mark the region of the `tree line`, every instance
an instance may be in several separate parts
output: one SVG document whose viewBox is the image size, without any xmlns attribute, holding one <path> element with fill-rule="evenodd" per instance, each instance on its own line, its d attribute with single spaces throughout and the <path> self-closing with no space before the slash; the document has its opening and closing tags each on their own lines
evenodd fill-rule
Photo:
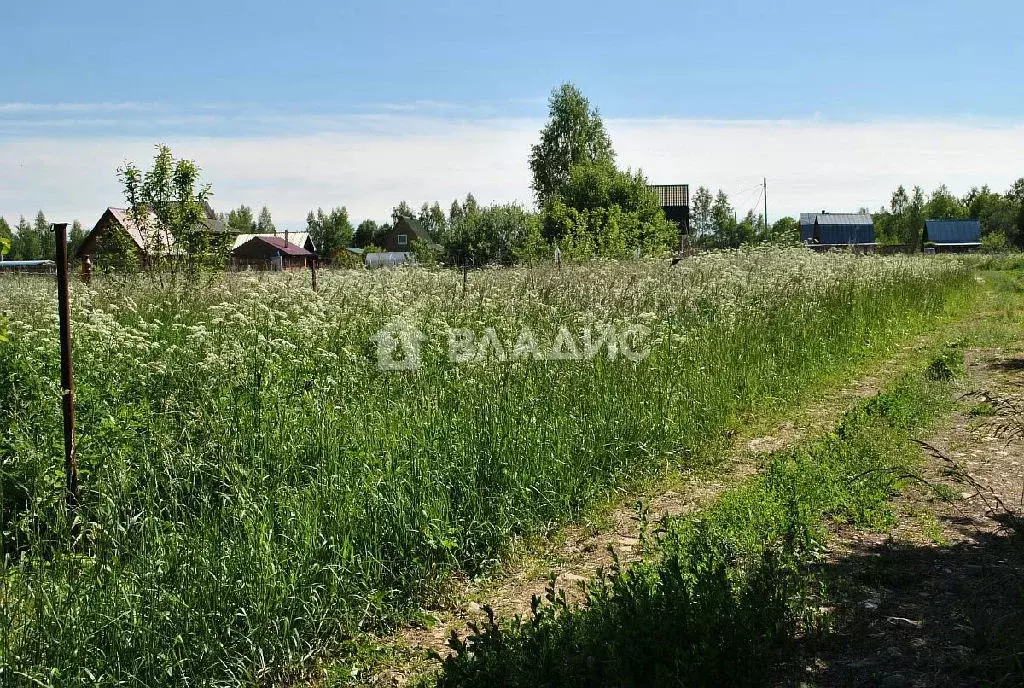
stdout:
<svg viewBox="0 0 1024 688">
<path fill-rule="evenodd" d="M 566 258 L 624 257 L 640 253 L 657 255 L 669 252 L 678 241 L 678 228 L 663 217 L 658 198 L 640 171 L 620 170 L 615 163 L 615 153 L 599 113 L 573 84 L 564 84 L 554 90 L 549 101 L 550 117 L 529 157 L 536 212 L 516 203 L 481 205 L 472 194 L 452 202 L 446 212 L 439 202 L 424 202 L 417 212 L 406 200 L 393 207 L 390 222 L 363 221 L 354 229 L 346 207 L 310 210 L 306 226 L 322 259 L 330 259 L 343 247 L 372 248 L 380 244 L 383 236 L 403 217 L 418 221 L 430 240 L 413 242 L 412 249 L 421 260 L 452 265 L 506 264 L 552 256 L 556 249 Z"/>
<path fill-rule="evenodd" d="M 13 228 L 4 218 L 0 216 L 0 242 L 7 244 L 9 248 L 4 256 L 4 260 L 54 260 L 56 256 L 56 238 L 44 213 L 40 209 L 32 223 L 22 216 Z M 75 219 L 69 233 L 69 251 L 74 252 L 85 238 L 86 234 L 80 222 Z"/>
</svg>

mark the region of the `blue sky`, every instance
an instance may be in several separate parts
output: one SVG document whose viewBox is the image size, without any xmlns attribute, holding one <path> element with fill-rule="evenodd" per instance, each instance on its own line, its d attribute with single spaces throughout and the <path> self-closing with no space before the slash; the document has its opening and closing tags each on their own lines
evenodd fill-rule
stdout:
<svg viewBox="0 0 1024 688">
<path fill-rule="evenodd" d="M 144 156 L 155 141 L 173 143 L 209 171 L 220 205 L 267 203 L 287 221 L 301 221 L 303 205 L 350 205 L 363 215 L 382 217 L 402 197 L 417 202 L 473 191 L 482 171 L 496 170 L 482 185 L 485 199 L 530 203 L 524 158 L 545 114 L 547 93 L 562 80 L 575 81 L 607 118 L 623 163 L 665 177 L 739 191 L 764 174 L 776 180 L 787 214 L 828 202 L 873 205 L 885 200 L 885 185 L 894 181 L 1010 184 L 1021 135 L 1024 106 L 1019 70 L 1024 61 L 1024 3 L 1004 1 L 808 2 L 462 2 L 326 2 L 321 0 L 151 3 L 115 1 L 101 2 L 4 3 L 0 83 L 0 174 L 17 178 L 0 191 L 0 214 L 32 213 L 36 207 L 86 215 L 118 201 L 113 169 L 119 160 Z M 800 178 L 785 154 L 829 153 L 819 141 L 836 140 L 835 155 L 854 152 L 868 157 L 845 181 L 837 169 L 829 187 Z M 996 146 L 993 162 L 963 158 L 968 144 Z M 690 146 L 694 126 L 719 146 Z M 53 157 L 63 154 L 74 169 L 58 171 Z M 251 174 L 261 160 L 277 174 Z M 362 169 L 341 174 L 348 160 Z M 395 165 L 415 168 L 403 177 Z M 883 165 L 891 177 L 872 174 Z M 862 183 L 860 196 L 847 189 Z M 782 135 L 786 147 L 770 143 Z M 905 146 L 907 133 L 918 147 Z"/>
</svg>

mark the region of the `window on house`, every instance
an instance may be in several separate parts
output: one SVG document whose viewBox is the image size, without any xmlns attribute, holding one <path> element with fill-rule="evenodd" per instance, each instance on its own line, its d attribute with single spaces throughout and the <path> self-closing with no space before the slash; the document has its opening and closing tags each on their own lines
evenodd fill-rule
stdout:
<svg viewBox="0 0 1024 688">
<path fill-rule="evenodd" d="M 405 234 L 397 234 L 397 244 L 403 246 L 408 244 L 408 236 Z"/>
</svg>

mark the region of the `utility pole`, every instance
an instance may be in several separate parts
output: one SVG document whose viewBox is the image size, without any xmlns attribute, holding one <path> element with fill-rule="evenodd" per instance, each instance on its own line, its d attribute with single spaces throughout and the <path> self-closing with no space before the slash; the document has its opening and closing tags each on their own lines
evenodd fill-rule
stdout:
<svg viewBox="0 0 1024 688">
<path fill-rule="evenodd" d="M 764 224 L 765 236 L 768 232 L 768 225 L 767 202 L 767 187 L 766 176 L 763 180 L 764 196 Z"/>
</svg>

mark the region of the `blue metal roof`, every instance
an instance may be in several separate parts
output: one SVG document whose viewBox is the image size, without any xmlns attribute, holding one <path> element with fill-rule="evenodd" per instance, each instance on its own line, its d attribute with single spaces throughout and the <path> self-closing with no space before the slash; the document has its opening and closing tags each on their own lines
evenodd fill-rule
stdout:
<svg viewBox="0 0 1024 688">
<path fill-rule="evenodd" d="M 800 219 L 801 239 L 805 242 L 815 241 L 819 244 L 826 245 L 868 244 L 875 242 L 873 218 L 868 214 L 846 213 L 802 213 Z"/>
<path fill-rule="evenodd" d="M 980 243 L 980 220 L 927 220 L 924 238 L 924 242 L 932 242 L 940 244 L 967 244 Z"/>
<path fill-rule="evenodd" d="M 0 261 L 0 269 L 12 269 L 40 267 L 56 266 L 55 262 L 51 260 L 10 260 L 6 261 Z"/>
</svg>

